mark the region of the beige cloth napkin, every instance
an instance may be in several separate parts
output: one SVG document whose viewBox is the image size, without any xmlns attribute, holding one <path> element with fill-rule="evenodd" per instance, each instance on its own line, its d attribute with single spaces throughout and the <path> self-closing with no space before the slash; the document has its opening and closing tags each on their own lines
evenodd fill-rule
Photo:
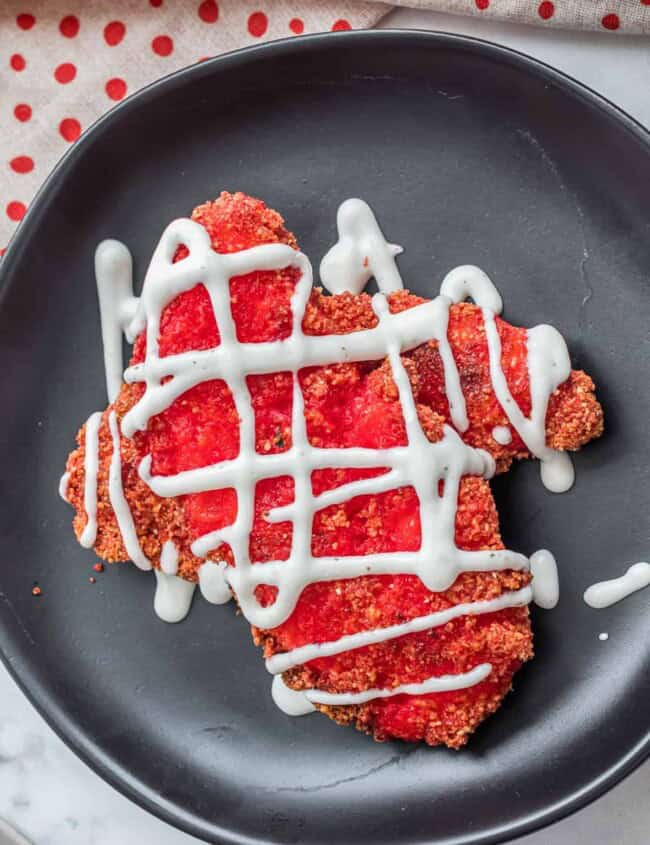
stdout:
<svg viewBox="0 0 650 845">
<path fill-rule="evenodd" d="M 304 33 L 371 26 L 389 9 L 384 4 L 340 0 L 131 0 L 0 0 L 0 255 L 37 190 L 58 159 L 92 122 L 124 97 L 163 75 L 209 56 L 260 42 Z"/>
<path fill-rule="evenodd" d="M 537 24 L 550 28 L 588 29 L 620 34 L 650 34 L 650 0 L 393 0 L 394 4 L 417 8 L 449 12 L 517 22 Z"/>
</svg>

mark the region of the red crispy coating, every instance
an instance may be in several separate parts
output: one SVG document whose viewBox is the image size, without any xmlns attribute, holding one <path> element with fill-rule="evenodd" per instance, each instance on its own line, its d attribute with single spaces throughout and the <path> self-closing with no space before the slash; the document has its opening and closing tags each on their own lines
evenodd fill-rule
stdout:
<svg viewBox="0 0 650 845">
<path fill-rule="evenodd" d="M 285 682 L 297 689 L 313 686 L 332 692 L 394 686 L 438 674 L 465 671 L 486 660 L 494 665 L 490 677 L 465 691 L 377 700 L 357 707 L 320 708 L 341 723 L 353 722 L 379 739 L 392 737 L 460 747 L 478 723 L 497 708 L 520 664 L 532 656 L 532 639 L 526 607 L 475 617 L 463 617 L 438 629 L 315 661 L 285 673 Z M 233 490 L 223 490 L 171 499 L 158 499 L 136 475 L 140 457 L 151 452 L 153 474 L 172 474 L 236 456 L 239 448 L 238 417 L 226 384 L 216 380 L 195 386 L 149 423 L 148 431 L 122 443 L 123 483 L 143 549 L 156 566 L 164 540 L 172 538 L 181 549 L 180 574 L 193 580 L 199 562 L 188 549 L 192 539 L 233 522 L 238 504 Z M 311 585 L 304 590 L 290 619 L 272 631 L 253 630 L 266 655 L 358 631 L 393 624 L 461 602 L 492 598 L 529 582 L 526 572 L 465 573 L 444 593 L 430 593 L 415 576 L 373 576 Z M 315 367 L 301 372 L 309 438 L 313 445 L 386 447 L 406 442 L 400 406 L 387 361 Z M 420 540 L 417 500 L 411 487 L 372 496 L 362 496 L 320 512 L 314 522 L 312 550 L 315 556 L 418 549 Z M 492 428 L 508 422 L 491 388 L 481 310 L 465 304 L 450 309 L 449 337 L 466 399 L 470 426 L 463 439 L 494 454 L 502 470 L 527 451 L 514 432 L 512 444 L 501 446 L 492 440 Z M 297 280 L 294 269 L 249 274 L 231 281 L 232 308 L 239 340 L 253 342 L 287 337 L 291 331 L 290 298 Z M 216 251 L 230 252 L 263 243 L 281 242 L 297 246 L 281 217 L 258 200 L 239 194 L 224 194 L 196 209 L 192 217 L 206 227 Z M 553 447 L 575 449 L 602 431 L 602 413 L 593 393 L 593 384 L 586 374 L 577 372 L 550 397 L 546 438 Z M 161 320 L 161 355 L 214 346 L 220 339 L 206 290 L 199 284 L 167 305 Z M 286 450 L 291 444 L 291 377 L 284 372 L 247 379 L 255 413 L 257 452 L 270 453 Z M 448 411 L 442 366 L 434 341 L 403 356 L 424 430 L 432 441 L 439 439 Z M 467 477 L 461 482 L 455 540 L 462 549 L 502 548 L 496 512 L 487 481 Z M 289 477 L 258 482 L 250 550 L 253 561 L 287 558 L 291 542 L 291 523 L 272 524 L 263 519 L 267 510 L 293 500 L 293 483 Z M 326 296 L 314 289 L 302 324 L 306 334 L 346 333 L 377 324 L 367 294 Z M 100 454 L 97 554 L 109 561 L 127 558 L 106 493 L 111 446 L 105 415 L 99 430 Z M 512 395 L 525 412 L 530 408 L 525 331 L 498 320 L 504 369 Z M 69 457 L 69 497 L 76 510 L 75 531 L 79 536 L 87 520 L 83 508 L 83 428 L 77 450 Z M 315 472 L 312 481 L 315 494 L 374 471 L 337 470 Z M 140 385 L 124 386 L 114 406 L 120 419 L 143 393 Z M 403 310 L 424 301 L 406 291 L 391 295 L 391 310 Z M 145 350 L 142 335 L 135 343 L 132 362 L 142 361 Z M 224 546 L 210 556 L 234 562 Z M 262 603 L 273 601 L 272 589 L 258 590 Z"/>
</svg>

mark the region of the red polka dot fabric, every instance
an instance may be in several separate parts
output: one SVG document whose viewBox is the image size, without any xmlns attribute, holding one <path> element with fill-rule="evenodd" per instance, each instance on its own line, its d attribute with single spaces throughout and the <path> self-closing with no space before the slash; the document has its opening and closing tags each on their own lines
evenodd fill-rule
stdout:
<svg viewBox="0 0 650 845">
<path fill-rule="evenodd" d="M 41 183 L 59 158 L 101 114 L 143 86 L 172 71 L 226 51 L 272 39 L 322 31 L 341 31 L 372 26 L 392 7 L 369 0 L 181 0 L 0 0 L 0 125 L 4 131 L 0 132 L 0 256 Z M 392 0 L 396 4 L 533 24 L 548 28 L 575 28 L 599 30 L 605 36 L 650 33 L 650 0 Z"/>
<path fill-rule="evenodd" d="M 390 7 L 382 3 L 347 0 L 184 0 L 11 0 L 0 0 L 0 229 L 0 257 L 37 190 L 54 165 L 89 126 L 106 111 L 143 86 L 168 73 L 227 51 L 272 39 L 322 31 L 371 27 Z"/>
<path fill-rule="evenodd" d="M 598 30 L 603 33 L 630 34 L 650 34 L 650 0 L 393 0 L 394 5 L 400 5 L 505 20 L 520 23 L 530 23 L 551 28 Z"/>
</svg>

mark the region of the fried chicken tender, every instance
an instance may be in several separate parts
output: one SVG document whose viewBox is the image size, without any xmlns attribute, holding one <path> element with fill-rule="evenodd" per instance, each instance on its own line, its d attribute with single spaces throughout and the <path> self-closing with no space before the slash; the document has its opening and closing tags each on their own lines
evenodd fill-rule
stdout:
<svg viewBox="0 0 650 845">
<path fill-rule="evenodd" d="M 310 662 L 284 672 L 283 680 L 295 690 L 314 688 L 328 692 L 352 692 L 418 682 L 435 675 L 465 672 L 486 661 L 493 669 L 485 681 L 460 691 L 374 700 L 360 706 L 317 707 L 340 724 L 352 724 L 382 740 L 392 738 L 461 747 L 478 724 L 497 709 L 521 664 L 532 657 L 532 635 L 526 606 L 480 615 L 462 616 L 440 627 Z M 192 581 L 201 562 L 189 549 L 195 538 L 233 523 L 238 508 L 234 490 L 219 490 L 167 499 L 158 498 L 137 475 L 140 459 L 151 454 L 153 475 L 169 475 L 236 457 L 239 450 L 238 416 L 226 383 L 214 379 L 191 388 L 132 439 L 121 438 L 123 488 L 144 553 L 158 568 L 163 544 L 170 538 L 179 550 L 179 575 Z M 465 602 L 493 599 L 530 583 L 529 572 L 509 571 L 464 573 L 444 592 L 432 593 L 413 575 L 383 575 L 311 584 L 304 589 L 290 618 L 273 630 L 252 629 L 266 657 L 310 643 L 324 642 L 351 633 L 387 626 Z M 328 447 L 361 446 L 383 448 L 407 443 L 399 399 L 387 360 L 306 368 L 300 374 L 308 436 L 313 445 Z M 315 557 L 418 550 L 421 539 L 417 496 L 412 488 L 406 487 L 375 495 L 359 496 L 315 514 L 311 550 Z M 507 447 L 493 441 L 492 428 L 509 423 L 492 390 L 481 310 L 467 303 L 451 307 L 448 334 L 466 400 L 469 426 L 462 439 L 493 454 L 501 471 L 529 453 L 515 431 Z M 231 281 L 232 312 L 240 342 L 258 342 L 289 337 L 292 327 L 290 300 L 298 278 L 295 269 L 251 273 Z M 208 230 L 215 250 L 228 253 L 268 242 L 298 246 L 279 214 L 246 194 L 226 194 L 197 208 L 191 216 Z M 556 449 L 575 450 L 602 432 L 603 419 L 590 377 L 576 370 L 551 396 L 546 421 L 547 443 Z M 159 355 L 210 348 L 219 343 L 219 332 L 205 287 L 200 285 L 176 297 L 162 312 Z M 270 455 L 291 446 L 292 379 L 288 372 L 247 377 L 255 415 L 256 451 Z M 429 342 L 402 356 L 424 432 L 431 441 L 439 440 L 450 415 L 437 343 Z M 129 559 L 108 497 L 108 473 L 112 450 L 107 413 L 113 408 L 119 420 L 143 396 L 142 384 L 124 385 L 115 403 L 103 414 L 100 430 L 96 553 L 109 562 Z M 293 479 L 286 477 L 258 481 L 249 551 L 254 562 L 287 559 L 291 548 L 292 523 L 268 523 L 264 514 L 293 500 Z M 503 549 L 495 506 L 487 480 L 465 476 L 460 485 L 455 535 L 459 549 Z M 343 334 L 377 325 L 367 294 L 326 296 L 314 288 L 304 316 L 303 331 L 310 335 Z M 530 410 L 525 331 L 496 319 L 502 346 L 502 364 L 512 395 L 525 414 Z M 74 529 L 79 538 L 87 521 L 84 506 L 85 429 L 81 427 L 77 449 L 69 456 L 67 498 L 75 509 Z M 340 469 L 318 470 L 312 475 L 313 494 L 383 471 Z M 389 297 L 392 312 L 408 309 L 425 300 L 402 290 Z M 134 345 L 132 363 L 140 363 L 146 354 L 143 334 Z M 209 556 L 235 565 L 230 549 L 224 544 Z M 257 598 L 263 605 L 274 601 L 273 588 L 258 587 Z M 187 253 L 180 247 L 177 261 Z"/>
</svg>

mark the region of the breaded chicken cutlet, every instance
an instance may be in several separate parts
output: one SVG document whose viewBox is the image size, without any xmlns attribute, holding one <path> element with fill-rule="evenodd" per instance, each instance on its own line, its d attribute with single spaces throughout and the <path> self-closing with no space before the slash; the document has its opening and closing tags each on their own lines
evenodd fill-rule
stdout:
<svg viewBox="0 0 650 845">
<path fill-rule="evenodd" d="M 514 673 L 533 653 L 528 606 L 513 606 L 479 614 L 463 613 L 438 626 L 310 660 L 287 669 L 281 677 L 289 689 L 353 695 L 370 689 L 389 690 L 441 676 L 462 675 L 489 663 L 488 676 L 464 688 L 423 694 L 400 694 L 347 704 L 315 703 L 315 707 L 342 724 L 353 724 L 381 740 L 393 738 L 459 748 L 482 720 L 496 710 L 511 686 Z M 152 476 L 165 477 L 236 459 L 240 449 L 240 418 L 227 382 L 213 378 L 190 387 L 132 437 L 119 433 L 122 487 L 143 555 L 158 569 L 164 544 L 172 542 L 178 553 L 178 576 L 193 582 L 204 559 L 191 552 L 196 539 L 232 525 L 239 510 L 233 487 L 159 498 L 138 472 L 142 460 L 150 454 Z M 431 591 L 415 574 L 375 574 L 311 582 L 302 589 L 291 615 L 273 628 L 253 626 L 253 636 L 267 659 L 303 647 L 395 625 L 472 602 L 492 602 L 527 587 L 532 578 L 526 569 L 463 571 L 445 591 Z M 390 362 L 385 359 L 304 367 L 299 373 L 308 443 L 322 449 L 388 449 L 408 445 L 402 404 Z M 314 514 L 310 551 L 314 558 L 385 555 L 394 552 L 417 552 L 422 538 L 418 497 L 411 485 L 340 501 Z M 469 446 L 489 452 L 502 472 L 516 459 L 531 457 L 528 448 L 510 422 L 493 390 L 482 310 L 474 304 L 452 304 L 447 333 L 465 400 L 468 425 L 461 438 Z M 253 272 L 230 280 L 230 304 L 238 342 L 254 344 L 290 338 L 293 327 L 291 301 L 299 276 L 295 267 Z M 214 252 L 226 254 L 276 242 L 297 249 L 296 240 L 278 213 L 244 194 L 226 194 L 197 208 L 191 217 L 208 232 Z M 602 433 L 603 419 L 590 377 L 575 370 L 550 396 L 546 418 L 546 443 L 555 450 L 575 450 Z M 143 383 L 125 384 L 99 421 L 95 553 L 109 563 L 130 559 L 108 492 L 113 444 L 108 415 L 112 410 L 118 423 L 144 397 Z M 290 372 L 250 374 L 246 380 L 253 408 L 255 453 L 278 456 L 292 448 L 293 379 Z M 159 335 L 159 357 L 216 348 L 221 341 L 212 302 L 203 284 L 178 294 L 162 311 Z M 451 420 L 443 365 L 435 339 L 401 355 L 422 430 L 430 443 L 440 442 Z M 261 478 L 256 484 L 249 550 L 251 563 L 288 560 L 292 545 L 292 521 L 269 521 L 269 512 L 294 502 L 294 480 L 288 475 Z M 468 473 L 460 482 L 455 520 L 455 546 L 468 551 L 503 549 L 495 506 L 487 479 Z M 301 329 L 306 337 L 346 335 L 378 326 L 370 295 L 345 293 L 329 296 L 314 287 L 306 305 Z M 511 395 L 525 416 L 531 411 L 526 331 L 495 318 L 501 344 L 501 363 Z M 66 497 L 75 509 L 74 528 L 78 538 L 85 529 L 86 438 L 83 426 L 67 463 Z M 380 464 L 375 468 L 316 468 L 311 477 L 313 496 L 384 472 Z M 405 290 L 387 295 L 391 314 L 406 311 L 426 302 Z M 238 565 L 227 542 L 209 551 L 207 559 Z M 273 605 L 277 588 L 260 584 L 254 594 L 262 607 Z M 131 366 L 145 362 L 146 337 L 142 331 L 135 341 Z M 497 426 L 510 429 L 510 443 L 498 443 L 492 434 Z M 188 252 L 180 246 L 175 257 L 180 262 Z"/>
</svg>

